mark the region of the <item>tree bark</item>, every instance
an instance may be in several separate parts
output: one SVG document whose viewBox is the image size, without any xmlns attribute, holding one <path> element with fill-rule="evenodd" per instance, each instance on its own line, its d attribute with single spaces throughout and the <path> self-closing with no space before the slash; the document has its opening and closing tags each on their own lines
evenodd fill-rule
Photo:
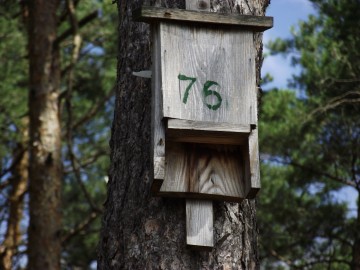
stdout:
<svg viewBox="0 0 360 270">
<path fill-rule="evenodd" d="M 13 156 L 15 157 L 19 156 L 19 160 L 12 170 L 12 177 L 10 181 L 11 186 L 11 190 L 9 198 L 9 215 L 7 219 L 7 227 L 4 240 L 0 247 L 0 269 L 7 270 L 13 269 L 13 265 L 12 261 L 22 238 L 22 233 L 20 228 L 20 224 L 22 219 L 24 202 L 23 204 L 24 195 L 27 189 L 28 179 L 28 154 L 25 147 L 25 141 L 28 139 L 26 134 L 23 138 L 23 143 L 19 143 Z"/>
<path fill-rule="evenodd" d="M 29 153 L 29 175 L 30 215 L 28 253 L 29 262 L 28 269 L 60 269 L 61 239 L 61 214 L 60 210 L 62 173 L 61 166 L 61 135 L 58 98 L 59 94 L 60 82 L 59 50 L 55 44 L 57 28 L 57 16 L 56 12 L 59 4 L 59 0 L 32 0 L 27 2 L 29 10 L 29 62 L 30 78 L 29 105 L 30 125 L 29 134 L 30 138 Z"/>
<path fill-rule="evenodd" d="M 108 196 L 105 206 L 98 258 L 98 269 L 259 269 L 259 262 L 257 242 L 256 209 L 254 200 L 244 200 L 242 204 L 216 202 L 214 206 L 215 248 L 210 252 L 198 252 L 186 248 L 185 199 L 168 199 L 152 197 L 150 193 L 151 181 L 150 146 L 151 100 L 150 80 L 132 76 L 133 71 L 151 68 L 149 26 L 143 23 L 136 23 L 131 20 L 131 11 L 142 4 L 143 1 L 118 0 L 118 8 L 120 22 L 119 29 L 119 43 L 118 76 L 114 117 L 110 144 L 111 150 L 111 166 L 108 187 Z M 239 12 L 244 14 L 263 15 L 269 0 L 240 0 L 236 1 L 212 1 L 213 11 L 230 12 Z M 254 45 L 258 53 L 257 64 L 257 82 L 259 82 L 262 45 L 261 34 L 254 34 Z M 162 1 L 151 1 L 151 3 L 172 8 L 185 8 L 185 1 L 166 0 Z"/>
<path fill-rule="evenodd" d="M 357 216 L 355 230 L 355 238 L 354 243 L 352 249 L 352 255 L 351 270 L 360 270 L 360 199 L 358 195 L 357 204 Z M 360 194 L 360 190 L 356 190 L 358 191 L 358 194 Z"/>
</svg>

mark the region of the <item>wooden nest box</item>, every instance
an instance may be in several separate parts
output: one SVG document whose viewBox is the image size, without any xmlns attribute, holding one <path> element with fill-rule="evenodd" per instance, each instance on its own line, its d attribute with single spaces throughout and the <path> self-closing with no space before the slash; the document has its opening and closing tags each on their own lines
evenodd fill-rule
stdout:
<svg viewBox="0 0 360 270">
<path fill-rule="evenodd" d="M 135 13 L 135 19 L 151 23 L 153 48 L 152 59 L 153 63 L 152 74 L 152 131 L 154 174 L 153 191 L 154 195 L 239 202 L 246 198 L 254 198 L 260 188 L 259 167 L 256 68 L 256 55 L 253 42 L 253 32 L 265 30 L 272 27 L 272 18 L 254 16 L 222 14 L 184 10 L 165 9 L 150 7 L 143 7 Z"/>
</svg>

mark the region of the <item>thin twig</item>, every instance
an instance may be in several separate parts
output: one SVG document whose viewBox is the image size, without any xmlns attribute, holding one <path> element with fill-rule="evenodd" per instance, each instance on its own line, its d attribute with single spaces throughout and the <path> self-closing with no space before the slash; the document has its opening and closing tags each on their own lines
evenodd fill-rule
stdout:
<svg viewBox="0 0 360 270">
<path fill-rule="evenodd" d="M 100 157 L 108 154 L 108 152 L 104 150 L 100 150 L 102 151 L 99 151 L 95 154 L 91 156 L 86 160 L 78 164 L 80 168 L 85 168 L 90 165 L 96 162 L 98 159 Z M 71 165 L 71 169 L 66 169 L 64 170 L 64 174 L 74 173 L 73 167 Z"/>
<path fill-rule="evenodd" d="M 275 158 L 270 158 L 270 160 L 283 164 L 288 165 L 292 165 L 292 166 L 307 170 L 316 174 L 319 175 L 323 176 L 327 178 L 346 185 L 356 188 L 356 184 L 353 182 L 349 180 L 344 179 L 337 177 L 325 172 L 321 172 L 314 169 L 310 167 L 305 166 L 294 161 L 283 161 L 279 159 Z"/>
<path fill-rule="evenodd" d="M 105 95 L 103 99 L 100 100 L 85 113 L 84 112 L 84 116 L 77 121 L 77 122 L 73 124 L 72 129 L 75 130 L 80 126 L 87 122 L 95 116 L 109 99 L 113 96 L 114 92 L 115 92 L 116 86 L 114 86 L 110 92 L 106 95 Z"/>
<path fill-rule="evenodd" d="M 62 239 L 62 245 L 65 246 L 71 239 L 84 230 L 98 217 L 98 212 L 92 212 L 86 219 L 78 224 L 67 233 Z"/>
<path fill-rule="evenodd" d="M 24 154 L 27 150 L 26 148 L 22 148 L 15 156 L 15 157 L 12 162 L 10 166 L 2 171 L 0 175 L 0 179 L 1 178 L 8 173 L 13 170 L 16 165 L 20 162 Z M 1 183 L 0 186 L 2 185 Z"/>
<path fill-rule="evenodd" d="M 360 97 L 360 91 L 349 91 L 345 93 L 330 100 L 329 100 L 327 104 L 316 109 L 311 112 L 303 124 L 303 125 L 310 121 L 315 115 L 324 113 L 341 105 L 348 103 L 360 103 L 360 98 L 345 98 L 351 95 L 359 95 Z"/>
<path fill-rule="evenodd" d="M 75 8 L 74 4 L 72 0 L 66 0 L 70 20 L 73 37 L 73 47 L 71 59 L 71 67 L 68 74 L 68 80 L 66 100 L 65 102 L 68 115 L 67 124 L 67 142 L 69 154 L 70 161 L 74 172 L 75 177 L 86 199 L 90 205 L 93 211 L 101 212 L 100 208 L 97 207 L 95 203 L 94 203 L 81 178 L 79 167 L 78 168 L 76 157 L 73 151 L 72 134 L 72 105 L 71 101 L 72 97 L 74 70 L 75 65 L 78 59 L 81 45 L 81 37 L 79 31 L 79 25 L 77 21 L 75 12 Z"/>
<path fill-rule="evenodd" d="M 84 26 L 90 22 L 98 17 L 98 10 L 96 10 L 86 16 L 78 22 L 78 27 L 80 28 Z M 73 33 L 73 27 L 71 27 L 61 34 L 56 40 L 55 44 L 59 44 Z"/>
</svg>

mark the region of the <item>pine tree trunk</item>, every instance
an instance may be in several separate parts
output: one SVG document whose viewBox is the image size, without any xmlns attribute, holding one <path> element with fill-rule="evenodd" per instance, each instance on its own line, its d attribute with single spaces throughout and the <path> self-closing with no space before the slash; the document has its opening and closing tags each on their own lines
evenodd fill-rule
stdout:
<svg viewBox="0 0 360 270">
<path fill-rule="evenodd" d="M 185 199 L 168 199 L 152 197 L 150 193 L 151 181 L 150 146 L 151 100 L 150 80 L 133 76 L 131 72 L 151 68 L 149 26 L 145 24 L 132 22 L 131 11 L 143 1 L 118 0 L 118 8 L 120 21 L 119 32 L 119 44 L 118 77 L 115 110 L 110 144 L 111 148 L 111 160 L 110 179 L 108 185 L 108 196 L 105 206 L 99 250 L 98 269 L 241 269 L 259 269 L 259 262 L 257 242 L 256 211 L 254 200 L 245 200 L 242 204 L 214 202 L 215 248 L 210 252 L 198 252 L 190 250 L 186 247 L 185 224 Z M 237 1 L 212 1 L 214 11 L 237 12 L 263 16 L 269 0 L 239 0 Z M 257 70 L 260 70 L 262 44 L 260 34 L 255 34 L 254 45 L 258 53 Z M 161 1 L 162 6 L 181 8 L 185 7 L 184 1 Z M 257 81 L 259 83 L 259 71 Z"/>
<path fill-rule="evenodd" d="M 0 246 L 0 269 L 7 270 L 13 269 L 13 257 L 16 253 L 22 238 L 22 233 L 20 228 L 20 224 L 22 219 L 24 204 L 23 205 L 24 194 L 26 193 L 28 181 L 28 155 L 25 146 L 25 141 L 27 141 L 27 131 L 22 140 L 24 143 L 19 143 L 13 156 L 18 159 L 12 171 L 12 176 L 10 180 L 11 186 L 11 190 L 9 198 L 9 214 L 7 220 L 7 227 L 5 237 Z"/>
<path fill-rule="evenodd" d="M 351 270 L 360 270 L 360 201 L 358 196 L 357 205 L 357 214 L 356 227 L 354 243 L 352 249 L 352 259 Z M 360 194 L 360 190 L 358 190 L 358 194 Z"/>
<path fill-rule="evenodd" d="M 29 176 L 30 214 L 28 253 L 29 263 L 27 268 L 32 270 L 47 269 L 60 269 L 61 239 L 61 215 L 60 208 L 62 175 L 61 170 L 61 135 L 58 98 L 60 85 L 59 51 L 55 44 L 57 25 L 57 16 L 56 12 L 59 4 L 59 0 L 33 0 L 27 2 L 29 10 L 29 58 L 30 80 L 29 102 L 30 128 L 29 134 L 30 138 Z"/>
</svg>

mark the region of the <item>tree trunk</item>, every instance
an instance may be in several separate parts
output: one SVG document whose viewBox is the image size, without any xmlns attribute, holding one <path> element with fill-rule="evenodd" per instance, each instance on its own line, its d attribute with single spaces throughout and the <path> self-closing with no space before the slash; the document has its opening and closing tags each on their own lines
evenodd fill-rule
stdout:
<svg viewBox="0 0 360 270">
<path fill-rule="evenodd" d="M 13 257 L 16 253 L 22 238 L 22 233 L 20 229 L 20 224 L 22 219 L 23 211 L 23 201 L 24 195 L 27 189 L 28 179 L 28 155 L 25 147 L 24 146 L 27 139 L 27 135 L 25 135 L 22 140 L 24 144 L 19 143 L 13 156 L 19 158 L 16 162 L 16 164 L 12 170 L 12 177 L 10 181 L 11 185 L 11 190 L 9 198 L 9 213 L 7 221 L 7 227 L 5 237 L 3 242 L 0 247 L 0 269 L 7 270 L 13 269 L 13 265 L 12 263 Z"/>
<path fill-rule="evenodd" d="M 30 80 L 29 103 L 30 127 L 29 132 L 30 140 L 29 173 L 30 215 L 28 252 L 29 264 L 28 269 L 60 269 L 61 239 L 61 217 L 60 208 L 62 175 L 61 170 L 61 135 L 58 98 L 60 85 L 59 51 L 55 44 L 57 25 L 57 17 L 56 13 L 60 0 L 33 0 L 28 2 L 29 14 L 29 58 Z"/>
<path fill-rule="evenodd" d="M 358 195 L 357 204 L 357 216 L 355 230 L 355 236 L 354 243 L 352 249 L 352 257 L 351 270 L 360 270 L 360 199 Z M 360 194 L 360 190 L 358 190 L 358 194 Z"/>
<path fill-rule="evenodd" d="M 244 200 L 242 204 L 214 202 L 215 248 L 210 252 L 196 252 L 186 247 L 185 200 L 179 199 L 168 199 L 152 197 L 150 193 L 151 181 L 150 146 L 151 100 L 150 80 L 133 76 L 131 72 L 151 68 L 149 26 L 143 23 L 136 23 L 131 20 L 131 10 L 141 5 L 142 1 L 118 0 L 118 8 L 120 21 L 119 32 L 119 44 L 118 77 L 115 110 L 110 144 L 111 148 L 111 160 L 110 179 L 108 185 L 108 196 L 105 206 L 99 250 L 98 269 L 259 269 L 259 263 L 257 242 L 256 211 L 254 200 Z M 237 1 L 212 1 L 213 11 L 237 12 L 263 16 L 269 0 L 239 0 Z M 258 53 L 257 70 L 260 70 L 262 44 L 260 34 L 254 34 L 254 45 Z M 185 8 L 184 1 L 167 0 L 169 1 L 154 1 L 171 8 Z M 260 76 L 258 71 L 257 83 Z"/>
</svg>

